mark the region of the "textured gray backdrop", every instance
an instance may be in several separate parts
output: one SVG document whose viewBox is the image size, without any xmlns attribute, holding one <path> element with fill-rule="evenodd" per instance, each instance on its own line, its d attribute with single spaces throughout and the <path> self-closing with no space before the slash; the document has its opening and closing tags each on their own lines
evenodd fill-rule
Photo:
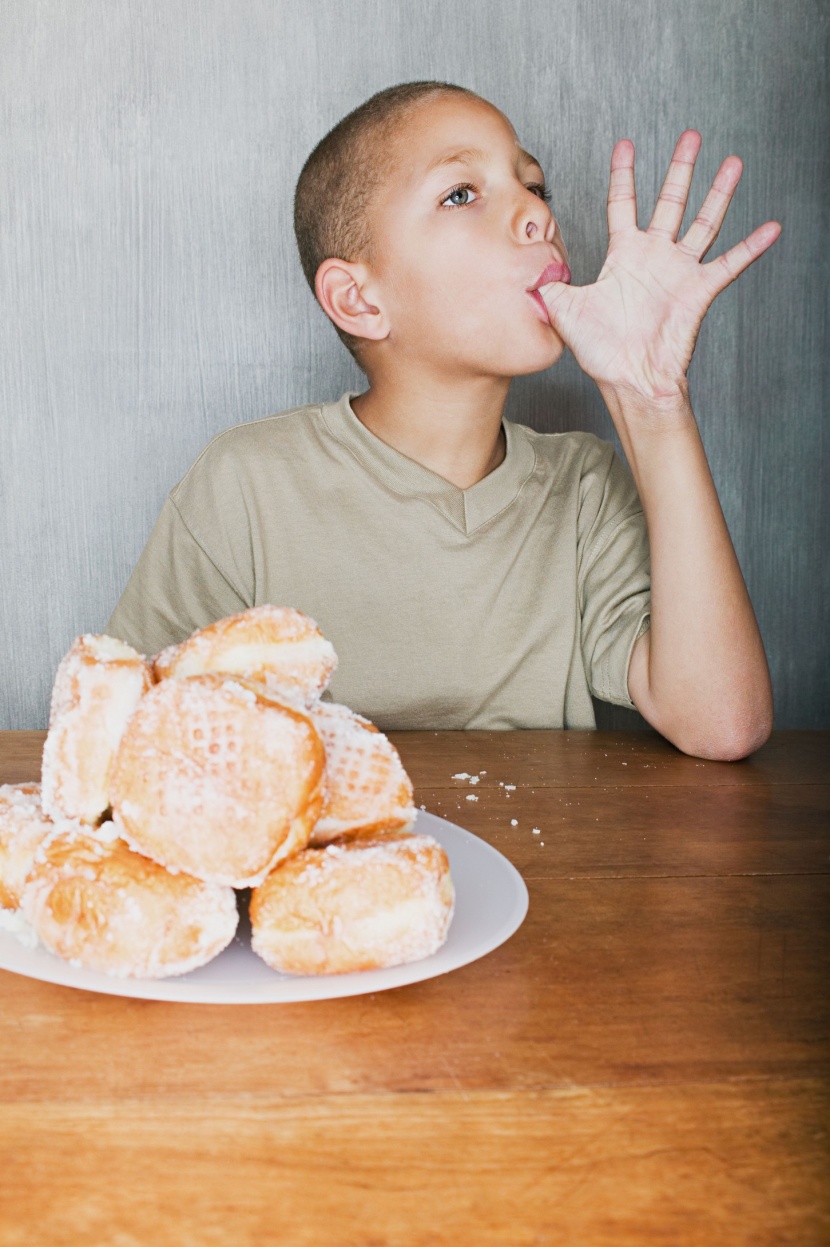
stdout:
<svg viewBox="0 0 830 1247">
<path fill-rule="evenodd" d="M 0 389 L 1 449 L 0 728 L 44 727 L 55 666 L 77 633 L 102 629 L 166 495 L 210 437 L 226 426 L 366 386 L 304 282 L 290 225 L 294 183 L 308 151 L 339 118 L 382 86 L 432 77 L 471 87 L 504 110 L 548 174 L 577 284 L 594 279 L 606 250 L 605 201 L 611 148 L 621 136 L 635 141 L 641 227 L 647 224 L 677 136 L 689 126 L 703 134 L 687 225 L 725 155 L 740 154 L 746 169 L 711 259 L 768 218 L 781 220 L 784 233 L 772 249 L 719 298 L 704 323 L 690 373 L 693 403 L 772 664 L 778 727 L 829 727 L 827 442 L 822 406 L 828 367 L 828 10 L 817 0 L 337 0 L 5 0 L 0 11 Z M 568 355 L 550 371 L 513 382 L 507 415 L 542 429 L 586 428 L 614 441 L 613 427 L 597 391 Z M 636 716 L 608 707 L 600 725 L 636 725 Z"/>
</svg>

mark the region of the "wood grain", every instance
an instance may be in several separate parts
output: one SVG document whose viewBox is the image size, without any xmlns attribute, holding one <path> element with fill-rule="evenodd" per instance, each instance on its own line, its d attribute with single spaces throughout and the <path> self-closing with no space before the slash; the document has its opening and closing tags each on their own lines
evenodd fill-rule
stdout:
<svg viewBox="0 0 830 1247">
<path fill-rule="evenodd" d="M 501 1090 L 774 1076 L 830 1073 L 828 984 L 830 980 L 829 879 L 786 878 L 530 881 L 530 910 L 523 926 L 502 949 L 454 973 L 393 991 L 345 1000 L 251 1007 L 244 1012 L 219 1006 L 188 1006 L 83 993 L 12 975 L 0 975 L 6 1007 L 0 1019 L 0 1097 L 4 1102 L 106 1095 L 194 1096 L 209 1087 L 211 1096 L 274 1096 L 497 1089 Z"/>
<path fill-rule="evenodd" d="M 250 1007 L 188 1006 L 77 991 L 3 972 L 0 981 L 0 1245 L 14 1247 L 99 1242 L 121 1244 L 261 1242 L 379 1247 L 465 1243 L 519 1247 L 541 1244 L 821 1244 L 828 1235 L 830 1036 L 830 785 L 820 782 L 828 733 L 776 733 L 751 770 L 739 763 L 700 768 L 651 733 L 528 733 L 404 734 L 395 736 L 410 771 L 433 784 L 418 789 L 423 804 L 479 833 L 517 865 L 530 888 L 529 916 L 507 944 L 457 972 L 395 990 L 335 1001 Z M 0 781 L 37 777 L 43 733 L 0 734 Z M 474 757 L 488 773 L 477 786 L 449 779 Z M 502 761 L 517 786 L 508 794 L 497 782 Z"/>
<path fill-rule="evenodd" d="M 688 784 L 695 787 L 827 783 L 830 772 L 830 730 L 826 731 L 775 731 L 767 744 L 750 757 L 738 762 L 712 762 L 684 755 L 656 732 L 540 731 L 506 732 L 388 732 L 399 751 L 416 787 L 451 787 L 465 793 L 471 790 L 468 782 L 452 779 L 459 772 L 481 774 L 477 790 L 511 783 L 527 788 L 593 786 L 602 774 L 601 783 L 627 787 Z M 0 771 L 0 782 L 19 782 L 38 778 L 45 731 L 4 731 Z"/>
<path fill-rule="evenodd" d="M 579 1088 L 519 1096 L 508 1094 L 323 1097 L 286 1103 L 261 1096 L 227 1102 L 114 1101 L 0 1110 L 0 1215 L 5 1217 L 4 1247 L 77 1247 L 78 1243 L 181 1245 L 278 1242 L 297 1247 L 435 1247 L 560 1244 L 709 1247 L 716 1242 L 736 1247 L 824 1247 L 830 1220 L 823 1140 L 830 1108 L 826 1087 L 806 1079 L 783 1085 L 762 1081 L 661 1088 Z M 19 1220 L 21 1196 L 37 1189 L 37 1199 L 26 1199 L 26 1223 Z"/>
</svg>

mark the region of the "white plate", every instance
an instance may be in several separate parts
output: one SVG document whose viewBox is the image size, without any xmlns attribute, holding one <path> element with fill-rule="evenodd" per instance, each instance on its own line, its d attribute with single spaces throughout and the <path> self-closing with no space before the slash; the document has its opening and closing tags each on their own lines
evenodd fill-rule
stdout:
<svg viewBox="0 0 830 1247">
<path fill-rule="evenodd" d="M 53 983 L 115 995 L 191 1003 L 238 1004 L 310 1001 L 378 992 L 438 976 L 483 957 L 507 940 L 522 923 L 528 908 L 528 892 L 521 875 L 503 855 L 475 835 L 439 817 L 419 811 L 414 830 L 434 837 L 446 850 L 456 893 L 456 905 L 447 940 L 435 954 L 422 960 L 391 968 L 327 976 L 288 976 L 272 970 L 250 949 L 250 929 L 246 912 L 242 912 L 236 936 L 227 949 L 207 965 L 187 974 L 160 980 L 112 977 L 74 966 L 41 948 L 28 949 L 13 935 L 0 929 L 0 969 Z"/>
</svg>

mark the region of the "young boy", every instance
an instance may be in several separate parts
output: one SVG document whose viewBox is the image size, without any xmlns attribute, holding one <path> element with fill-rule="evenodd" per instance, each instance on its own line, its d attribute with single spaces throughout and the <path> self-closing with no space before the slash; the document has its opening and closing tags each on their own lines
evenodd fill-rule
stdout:
<svg viewBox="0 0 830 1247">
<path fill-rule="evenodd" d="M 613 147 L 608 205 L 609 251 L 596 283 L 572 288 L 567 255 L 540 168 L 501 111 L 468 90 L 442 82 L 414 82 L 381 91 L 334 126 L 306 160 L 295 192 L 295 228 L 303 269 L 323 310 L 369 380 L 369 388 L 230 428 L 212 441 L 172 491 L 105 631 L 150 653 L 221 617 L 264 602 L 294 606 L 315 618 L 341 660 L 328 694 L 387 728 L 592 728 L 592 696 L 635 708 L 680 750 L 705 758 L 739 759 L 762 745 L 772 728 L 772 698 L 764 649 L 690 407 L 686 374 L 702 319 L 715 297 L 777 239 L 781 225 L 769 221 L 716 261 L 700 263 L 716 238 L 743 168 L 737 156 L 725 159 L 691 229 L 677 241 L 701 137 L 691 129 L 680 136 L 649 229 L 637 229 L 633 144 L 623 139 Z M 629 472 L 609 444 L 587 433 L 541 434 L 501 418 L 512 377 L 549 369 L 568 346 L 603 394 L 630 466 Z"/>
</svg>

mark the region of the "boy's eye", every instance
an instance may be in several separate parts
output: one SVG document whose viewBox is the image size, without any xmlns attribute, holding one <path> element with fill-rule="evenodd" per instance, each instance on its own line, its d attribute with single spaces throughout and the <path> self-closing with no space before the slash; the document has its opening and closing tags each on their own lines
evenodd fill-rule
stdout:
<svg viewBox="0 0 830 1247">
<path fill-rule="evenodd" d="M 551 192 L 546 187 L 544 183 L 539 184 L 532 184 L 527 187 L 532 191 L 538 192 L 540 198 L 542 198 L 545 202 L 550 203 L 552 196 Z"/>
<path fill-rule="evenodd" d="M 456 196 L 469 196 L 470 192 L 476 193 L 473 184 L 465 183 L 453 188 L 442 202 L 441 206 L 457 207 L 464 206 L 472 202 L 469 197 L 459 200 Z M 531 184 L 526 188 L 535 193 L 546 202 L 550 203 L 552 197 L 551 193 L 543 183 Z"/>
<path fill-rule="evenodd" d="M 454 197 L 461 195 L 466 195 L 470 192 L 474 192 L 474 187 L 470 184 L 461 184 L 450 191 L 441 205 L 442 207 L 447 204 L 451 199 L 455 201 L 448 205 L 452 207 L 463 206 L 472 201 L 468 199 L 460 200 L 454 200 Z"/>
</svg>

